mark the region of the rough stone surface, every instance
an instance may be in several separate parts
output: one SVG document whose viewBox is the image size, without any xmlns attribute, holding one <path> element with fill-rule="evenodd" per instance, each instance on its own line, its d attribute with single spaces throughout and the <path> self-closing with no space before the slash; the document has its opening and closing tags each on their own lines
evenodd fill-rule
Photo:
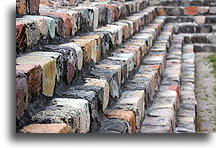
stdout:
<svg viewBox="0 0 216 148">
<path fill-rule="evenodd" d="M 27 45 L 27 38 L 26 29 L 26 25 L 24 23 L 20 22 L 16 22 L 16 50 L 20 50 L 22 51 L 26 49 Z"/>
<path fill-rule="evenodd" d="M 70 129 L 68 125 L 63 123 L 61 124 L 33 124 L 26 126 L 22 129 L 21 130 L 22 133 L 69 133 L 69 129 Z"/>
</svg>

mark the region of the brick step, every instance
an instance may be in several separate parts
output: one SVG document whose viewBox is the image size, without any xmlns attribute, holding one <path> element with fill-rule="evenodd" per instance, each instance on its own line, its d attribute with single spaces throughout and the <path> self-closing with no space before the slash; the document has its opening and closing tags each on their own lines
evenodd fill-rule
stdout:
<svg viewBox="0 0 216 148">
<path fill-rule="evenodd" d="M 172 23 L 179 23 L 190 22 L 200 24 L 198 23 L 203 24 L 201 23 L 206 24 L 215 24 L 216 21 L 215 16 L 216 15 L 207 15 L 201 14 L 203 15 L 191 16 L 166 16 L 167 18 L 167 22 Z"/>
<path fill-rule="evenodd" d="M 97 132 L 102 133 L 121 133 L 130 132 L 134 133 L 138 131 L 140 127 L 140 123 L 145 114 L 145 109 L 150 103 L 154 97 L 155 94 L 160 83 L 161 74 L 164 72 L 164 68 L 166 64 L 165 60 L 167 47 L 169 47 L 169 43 L 172 39 L 173 27 L 172 25 L 164 26 L 163 30 L 157 38 L 157 39 L 151 47 L 148 54 L 143 59 L 140 66 L 135 74 L 122 86 L 121 91 L 121 97 L 112 105 L 106 110 L 105 114 L 109 120 L 106 119 L 102 121 L 102 125 Z M 121 123 L 125 120 L 128 122 L 128 127 Z M 113 122 L 116 124 L 109 124 Z"/>
<path fill-rule="evenodd" d="M 193 34 L 189 33 L 180 33 L 179 35 L 184 37 L 184 43 L 187 44 L 201 44 L 199 43 L 206 44 L 215 44 L 215 37 L 214 33 L 191 33 Z"/>
<path fill-rule="evenodd" d="M 193 46 L 194 52 L 215 52 L 216 50 L 216 48 L 214 44 L 204 44 L 200 43 L 202 44 L 188 44 L 186 45 Z"/>
<path fill-rule="evenodd" d="M 208 15 L 215 15 L 215 7 L 213 6 L 211 7 L 207 6 L 209 7 L 195 6 L 189 6 L 181 7 L 183 6 L 178 7 L 172 6 L 157 6 L 157 12 L 158 16 L 191 16 Z"/>
<path fill-rule="evenodd" d="M 174 23 L 175 28 L 175 32 L 176 34 L 181 33 L 211 33 L 215 30 L 213 30 L 213 25 L 209 24 L 199 24 L 188 22 L 186 23 Z"/>
<path fill-rule="evenodd" d="M 146 8 L 148 4 L 146 0 L 136 0 L 138 1 L 126 2 L 114 2 L 94 4 L 89 4 L 82 6 L 77 7 L 73 6 L 60 8 L 51 7 L 46 9 L 46 12 L 42 12 L 41 14 L 36 16 L 34 15 L 25 15 L 20 18 L 16 18 L 16 38 L 17 44 L 16 48 L 17 54 L 21 53 L 25 53 L 31 51 L 39 50 L 43 44 L 66 42 L 70 38 L 86 32 L 93 31 L 100 27 L 118 20 L 123 19 L 126 17 L 139 12 Z M 17 3 L 17 10 L 24 8 L 25 1 L 20 1 L 20 3 Z M 39 6 L 38 6 L 34 8 L 39 8 Z"/>
<path fill-rule="evenodd" d="M 90 97 L 81 96 L 81 98 L 85 98 L 89 101 L 91 105 L 90 106 L 94 111 L 95 107 L 95 99 L 97 104 L 99 104 L 99 108 L 104 110 L 106 106 L 104 105 L 106 105 L 105 101 L 103 101 L 103 105 L 101 107 L 100 102 L 101 101 L 103 97 L 104 99 L 108 98 L 109 100 L 109 88 L 110 84 L 112 86 L 111 82 L 113 82 L 114 81 L 109 81 L 107 82 L 106 80 L 94 79 L 90 78 L 85 80 L 88 82 L 82 89 L 89 90 L 90 93 L 92 93 L 92 96 Z M 151 30 L 154 29 L 153 34 L 155 34 L 158 30 L 158 33 L 163 23 L 165 22 L 164 17 L 160 18 L 154 20 L 153 24 L 148 26 L 146 31 L 148 32 L 148 27 L 150 30 L 150 32 L 152 32 Z M 38 54 L 40 58 L 44 58 L 49 61 L 49 60 L 54 58 L 53 62 L 55 63 L 55 59 L 56 61 L 57 68 L 53 68 L 55 67 L 55 65 L 51 68 L 52 70 L 57 71 L 58 71 L 58 64 L 61 63 L 59 60 L 58 53 L 54 53 L 57 55 L 55 57 L 53 52 L 50 52 L 50 54 L 44 54 L 44 55 L 37 53 Z M 149 35 L 142 39 L 145 41 L 140 41 L 138 42 L 143 44 L 138 48 L 145 50 L 143 49 L 147 50 L 147 49 L 146 45 L 144 48 L 145 43 L 151 41 L 152 43 L 152 39 L 151 36 L 153 36 L 149 34 Z M 107 71 L 107 72 L 103 74 L 106 74 L 108 79 L 109 76 L 111 79 L 115 77 L 116 78 L 117 73 L 115 72 L 116 71 L 112 72 L 106 70 L 102 70 L 102 69 L 97 72 L 100 72 Z M 82 95 L 82 93 L 76 93 L 76 94 L 71 91 L 70 90 L 70 95 L 78 96 L 76 98 L 80 98 L 79 94 L 80 95 Z M 126 61 L 130 61 L 133 62 L 134 58 L 131 61 L 130 59 L 132 58 L 127 58 L 127 56 L 125 57 Z M 93 73 L 96 77 L 94 78 L 98 78 L 97 73 L 96 71 L 96 74 L 93 70 L 92 75 Z M 32 59 L 32 56 L 29 56 L 29 59 L 25 60 L 24 61 L 30 62 L 27 60 Z M 65 90 L 65 93 L 60 95 L 68 95 Z M 90 118 L 94 120 L 94 117 L 96 117 L 96 115 L 92 115 L 93 118 Z M 48 87 L 44 87 L 44 90 L 50 88 Z M 140 54 L 142 52 L 137 52 L 136 55 Z M 160 25 L 155 25 L 158 21 Z M 96 98 L 95 95 L 95 90 L 99 92 L 96 93 Z M 97 96 L 99 96 L 98 98 L 101 100 L 97 101 Z M 133 39 L 130 41 L 134 40 L 135 41 L 140 39 Z M 152 13 L 148 13 L 148 15 L 152 15 Z M 101 88 L 105 88 L 102 91 L 101 90 L 100 92 Z M 114 92 L 113 96 L 117 95 Z M 101 94 L 103 95 L 104 94 L 104 97 L 100 96 Z M 114 82 L 118 81 L 116 80 L 118 79 L 114 79 L 115 80 Z M 133 58 L 135 54 L 133 52 Z M 94 87 L 88 87 L 89 85 Z M 53 110 L 51 106 L 50 110 Z M 146 37 L 147 41 L 143 39 L 145 39 Z M 45 67 L 46 65 L 46 64 L 47 60 L 45 63 Z M 52 57 L 53 58 L 48 58 L 48 57 Z M 129 69 L 126 70 L 129 72 Z M 34 60 L 37 59 L 36 57 Z M 135 60 L 138 61 L 138 59 Z M 48 70 L 47 73 L 49 73 Z M 55 107 L 56 106 L 52 107 L 55 108 Z M 44 66 L 43 64 L 42 67 Z M 118 65 L 117 68 L 118 70 Z M 108 97 L 107 95 L 108 93 Z"/>
</svg>

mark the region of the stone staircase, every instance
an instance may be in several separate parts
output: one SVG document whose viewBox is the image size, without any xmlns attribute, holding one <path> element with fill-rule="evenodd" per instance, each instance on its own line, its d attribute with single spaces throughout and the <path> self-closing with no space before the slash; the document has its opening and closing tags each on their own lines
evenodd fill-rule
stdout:
<svg viewBox="0 0 216 148">
<path fill-rule="evenodd" d="M 54 7 L 42 5 L 26 10 L 22 6 L 31 7 L 31 5 L 20 0 L 17 6 L 16 31 L 16 51 L 17 55 L 16 62 L 16 108 L 16 131 L 24 133 L 139 133 L 194 133 L 196 118 L 196 101 L 194 91 L 195 75 L 194 51 L 215 50 L 214 37 L 213 15 L 211 5 L 203 14 L 197 5 L 186 9 L 186 5 L 181 4 L 177 11 L 186 12 L 177 16 L 175 12 L 168 11 L 175 11 L 163 2 L 140 0 L 120 2 L 116 1 L 91 2 L 79 4 L 78 6 L 71 6 L 74 2 L 70 5 Z M 197 21 L 191 15 L 200 15 Z M 194 14 L 195 6 L 198 13 Z M 177 3 L 185 1 L 172 1 Z M 201 17 L 205 17 L 204 23 Z"/>
</svg>

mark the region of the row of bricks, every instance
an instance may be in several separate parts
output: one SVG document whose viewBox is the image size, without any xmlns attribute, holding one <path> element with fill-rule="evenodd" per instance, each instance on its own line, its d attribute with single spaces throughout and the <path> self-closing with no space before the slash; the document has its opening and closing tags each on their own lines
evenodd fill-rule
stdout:
<svg viewBox="0 0 216 148">
<path fill-rule="evenodd" d="M 33 52 L 28 54 L 24 56 L 18 57 L 16 61 L 18 65 L 16 66 L 17 74 L 17 100 L 22 103 L 17 105 L 17 118 L 20 119 L 27 107 L 28 102 L 33 102 L 42 89 L 42 95 L 49 96 L 53 96 L 54 91 L 55 89 L 56 83 L 61 83 L 64 79 L 68 85 L 70 84 L 76 70 L 80 71 L 82 69 L 83 63 L 89 64 L 91 59 L 95 62 L 100 59 L 101 48 L 101 36 L 99 35 L 79 37 L 73 42 L 56 46 L 48 46 L 45 48 L 53 52 Z M 134 60 L 138 61 L 137 57 L 135 57 L 135 53 L 138 54 L 142 52 L 132 52 L 134 50 L 131 50 L 131 54 L 129 56 L 125 55 L 126 67 L 126 72 L 127 74 L 131 71 L 134 66 Z M 133 30 L 132 33 L 136 32 L 138 27 L 133 27 L 134 22 L 138 25 L 145 25 L 137 22 L 143 17 L 140 17 L 136 17 L 130 21 L 130 28 L 126 29 L 130 31 Z M 145 44 L 148 44 L 148 41 L 152 41 L 151 35 L 149 35 L 144 38 L 149 38 L 144 41 L 140 41 L 139 47 L 136 48 L 141 50 L 146 51 L 148 46 Z M 114 24 L 114 28 L 108 28 L 107 32 L 110 34 L 114 31 L 116 31 L 116 36 L 120 39 L 119 33 L 120 35 L 124 34 L 121 28 L 116 29 Z M 150 22 L 154 17 L 153 13 L 154 9 L 150 10 L 146 10 L 147 16 L 151 18 Z M 121 58 L 116 58 L 122 55 L 116 53 L 112 60 L 115 61 L 121 61 Z M 96 71 L 91 73 L 92 75 L 100 77 L 99 73 L 95 70 Z M 120 80 L 122 81 L 117 83 L 120 84 L 124 82 L 124 80 Z M 161 22 L 160 18 L 156 20 Z M 156 28 L 161 26 L 152 26 Z M 130 60 L 130 69 L 128 69 Z M 164 17 L 161 21 L 164 22 Z M 108 41 L 104 40 L 105 44 Z M 82 61 L 84 56 L 84 62 Z M 114 91 L 114 88 L 110 89 Z M 99 56 L 97 59 L 97 54 Z M 144 52 L 141 53 L 144 55 Z M 121 78 L 125 79 L 125 77 Z M 116 40 L 113 41 L 117 42 Z M 137 40 L 133 39 L 131 40 Z"/>
<path fill-rule="evenodd" d="M 175 34 L 182 33 L 211 33 L 213 30 L 213 25 L 207 24 L 202 24 L 186 23 L 175 23 Z"/>
<path fill-rule="evenodd" d="M 166 55 L 166 51 L 169 46 L 169 42 L 171 41 L 173 32 L 173 25 L 164 26 L 163 30 L 159 35 L 157 40 L 149 51 L 151 51 L 143 58 L 142 63 L 137 72 L 133 77 L 133 78 L 128 80 L 126 84 L 123 87 L 121 96 L 113 106 L 107 110 L 106 109 L 105 115 L 111 120 L 115 119 L 119 119 L 128 121 L 129 125 L 128 130 L 124 131 L 120 131 L 119 129 L 116 129 L 115 125 L 106 124 L 111 122 L 108 120 L 104 121 L 98 132 L 103 133 L 117 133 L 130 132 L 134 133 L 139 131 L 141 121 L 145 114 L 145 108 L 149 105 L 153 98 L 159 86 L 161 77 L 163 72 L 164 72 L 164 68 L 166 64 L 165 60 Z M 122 129 L 124 128 L 119 128 Z"/>
<path fill-rule="evenodd" d="M 184 36 L 184 40 L 185 44 L 201 44 L 199 43 L 204 44 L 202 43 L 207 44 L 215 44 L 216 40 L 215 42 L 215 37 L 214 32 L 210 33 L 197 33 L 193 34 L 187 33 L 181 33 L 181 36 Z"/>
<path fill-rule="evenodd" d="M 166 62 L 166 66 L 165 70 L 163 74 L 163 79 L 161 83 L 160 87 L 155 99 L 152 101 L 151 105 L 148 109 L 146 118 L 143 120 L 141 129 L 141 133 L 171 133 L 176 130 L 175 129 L 175 120 L 176 112 L 180 105 L 180 96 L 179 87 L 181 83 L 180 74 L 181 76 L 181 61 L 182 51 L 181 53 L 182 48 L 183 38 L 176 38 L 176 36 L 174 36 L 172 43 L 172 44 L 169 49 Z"/>
<path fill-rule="evenodd" d="M 169 1 L 165 0 L 151 0 L 150 3 L 150 5 L 155 5 L 170 6 L 215 6 L 215 1 L 213 0 L 186 0 L 188 1 L 182 0 L 184 1 L 180 0 L 167 0 Z"/>
<path fill-rule="evenodd" d="M 197 15 L 199 16 L 167 16 L 167 22 L 172 23 L 181 23 L 190 22 L 200 24 L 215 24 L 216 20 L 214 15 L 205 15 L 207 16 L 201 15 Z"/>
<path fill-rule="evenodd" d="M 187 16 L 204 15 L 215 15 L 216 9 L 215 7 L 205 7 L 195 6 L 181 7 L 165 6 L 159 6 L 157 11 L 157 14 L 160 16 L 167 16 L 165 15 L 172 16 Z"/>
<path fill-rule="evenodd" d="M 141 1 L 137 1 L 121 3 L 105 4 L 101 4 L 93 5 L 78 7 L 67 9 L 57 9 L 59 10 L 48 9 L 47 12 L 42 13 L 40 16 L 31 15 L 27 15 L 16 19 L 16 31 L 17 51 L 23 51 L 28 47 L 30 48 L 36 46 L 40 40 L 44 41 L 45 43 L 54 39 L 61 39 L 67 37 L 73 37 L 78 34 L 90 31 L 96 30 L 99 26 L 103 26 L 105 25 L 126 17 L 134 13 L 140 12 L 142 10 L 147 6 L 147 2 L 143 0 Z"/>
<path fill-rule="evenodd" d="M 104 112 L 109 102 L 109 96 L 117 98 L 120 96 L 112 96 L 117 94 L 111 92 L 120 90 L 118 84 L 121 84 L 121 80 L 119 77 L 125 74 L 121 74 L 121 64 L 115 65 L 110 64 L 110 66 L 106 64 L 100 64 L 95 67 L 99 67 L 102 69 L 96 69 L 91 72 L 91 74 L 94 74 L 94 78 L 86 78 L 86 83 L 82 86 L 72 87 L 66 90 L 59 94 L 61 96 L 67 98 L 71 98 L 69 99 L 59 98 L 53 99 L 51 105 L 44 111 L 38 113 L 32 117 L 33 122 L 38 123 L 49 123 L 58 122 L 60 118 L 64 117 L 64 121 L 70 124 L 72 128 L 71 128 L 70 132 L 79 132 L 83 133 L 88 132 L 91 128 L 93 130 L 99 119 L 98 114 L 102 108 L 102 112 Z M 75 122 L 71 122 L 73 117 L 73 121 L 77 118 L 77 114 L 74 113 L 73 116 L 68 113 L 67 105 L 70 104 L 71 107 L 73 102 L 74 106 L 79 106 L 74 100 L 80 100 L 77 102 L 81 102 L 81 99 L 85 99 L 89 101 L 90 114 L 90 118 L 89 118 L 88 108 L 81 108 L 84 110 L 79 110 L 81 116 L 79 122 Z M 121 61 L 128 61 L 127 67 L 129 67 L 129 61 L 134 64 L 134 52 L 132 58 L 118 58 L 118 60 L 112 59 L 114 63 L 120 60 Z M 139 47 L 141 49 L 145 45 L 146 41 L 141 35 L 140 38 L 134 39 L 134 45 L 136 40 L 144 39 L 139 41 Z M 157 32 L 157 27 L 153 26 L 149 26 L 151 27 L 146 27 L 145 31 L 147 31 L 151 28 L 155 30 L 152 35 Z M 154 24 L 158 23 L 161 26 L 165 21 L 158 21 L 162 19 L 155 19 Z M 136 55 L 142 56 L 142 52 L 137 52 Z M 106 79 L 98 79 L 103 75 Z M 148 36 L 149 40 L 150 40 L 151 35 Z M 110 82 L 109 78 L 113 79 Z M 92 122 L 90 123 L 89 119 L 91 119 Z M 146 33 L 139 33 L 143 35 Z M 144 45 L 140 45 L 142 42 Z M 66 101 L 68 103 L 62 103 Z M 157 38 L 155 36 L 153 39 Z M 71 99 L 72 101 L 67 101 Z M 126 70 L 129 72 L 129 69 Z M 116 86 L 113 88 L 111 87 Z M 61 108 L 58 107 L 61 106 Z M 90 129 L 89 128 L 90 125 Z"/>
<path fill-rule="evenodd" d="M 188 45 L 186 44 L 183 48 L 182 63 L 182 67 L 181 84 L 182 82 L 180 94 L 181 94 L 181 105 L 178 111 L 177 117 L 177 121 L 176 132 L 179 133 L 195 133 L 195 126 L 196 108 L 197 102 L 195 98 L 195 55 L 193 47 L 193 45 Z"/>
</svg>

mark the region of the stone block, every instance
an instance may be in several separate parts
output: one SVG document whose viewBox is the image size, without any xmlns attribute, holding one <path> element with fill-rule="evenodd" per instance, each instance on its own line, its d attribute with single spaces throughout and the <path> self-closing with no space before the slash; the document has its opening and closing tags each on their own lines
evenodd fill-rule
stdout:
<svg viewBox="0 0 216 148">
<path fill-rule="evenodd" d="M 119 20 L 118 22 L 124 23 L 128 24 L 129 29 L 128 33 L 130 37 L 131 36 L 134 34 L 134 30 L 133 27 L 134 29 L 133 22 L 129 20 Z"/>
<path fill-rule="evenodd" d="M 45 124 L 56 123 L 65 123 L 69 125 L 70 127 L 69 132 L 74 133 L 85 133 L 89 132 L 90 126 L 90 118 L 88 101 L 87 100 L 79 99 L 58 98 L 54 98 L 50 103 L 50 105 L 44 110 L 37 113 L 33 116 L 31 118 L 32 122 L 35 123 Z"/>
<path fill-rule="evenodd" d="M 46 51 L 57 52 L 62 54 L 63 62 L 61 64 L 65 65 L 64 66 L 63 74 L 62 75 L 63 81 L 67 83 L 68 84 L 70 84 L 74 75 L 75 71 L 75 65 L 77 57 L 76 58 L 76 53 L 74 48 L 69 48 L 71 47 L 64 46 L 64 44 L 61 45 L 63 46 L 59 45 L 60 46 L 54 45 L 48 45 L 44 46 L 44 50 Z"/>
<path fill-rule="evenodd" d="M 117 70 L 111 69 L 104 69 L 97 68 L 93 69 L 90 73 L 91 77 L 95 77 L 94 78 L 106 80 L 109 84 L 110 95 L 112 99 L 111 101 L 110 99 L 110 103 L 112 103 L 112 101 L 114 101 L 119 98 L 120 89 L 118 81 L 118 74 Z"/>
<path fill-rule="evenodd" d="M 22 15 L 26 14 L 26 5 L 27 5 L 25 0 L 16 0 L 16 14 L 21 15 Z"/>
<path fill-rule="evenodd" d="M 39 14 L 39 10 L 40 0 L 29 0 L 28 3 L 27 7 L 28 5 L 28 10 L 29 12 L 27 13 L 35 15 Z"/>
<path fill-rule="evenodd" d="M 20 120 L 24 114 L 25 112 L 28 108 L 28 88 L 27 79 L 24 73 L 20 72 L 21 71 L 16 71 L 16 119 Z"/>
<path fill-rule="evenodd" d="M 25 126 L 22 130 L 21 128 L 21 133 L 69 133 L 69 131 L 70 127 L 66 124 L 64 123 L 60 123 L 62 124 L 31 124 L 27 126 Z"/>
<path fill-rule="evenodd" d="M 189 6 L 184 8 L 184 14 L 186 15 L 190 15 L 188 16 L 193 15 L 197 15 L 198 13 L 198 7 L 196 6 Z"/>
<path fill-rule="evenodd" d="M 115 110 L 107 110 L 105 113 L 105 114 L 108 118 L 113 119 L 113 118 L 116 119 L 120 119 L 128 121 L 130 125 L 131 131 L 133 133 L 137 132 L 136 131 L 136 125 L 135 116 L 133 112 L 133 111 L 116 110 Z"/>
<path fill-rule="evenodd" d="M 24 64 L 22 65 L 16 65 L 16 70 L 23 72 L 26 76 L 27 77 L 28 89 L 28 100 L 29 102 L 33 102 L 35 97 L 38 95 L 41 90 L 42 83 L 41 79 L 42 81 L 42 70 L 40 65 Z"/>
<path fill-rule="evenodd" d="M 110 24 L 106 25 L 107 28 L 113 30 L 115 31 L 113 32 L 117 32 L 117 38 L 116 43 L 119 45 L 121 45 L 123 40 L 124 31 L 123 26 L 113 25 L 108 25 Z"/>
<path fill-rule="evenodd" d="M 134 68 L 134 55 L 136 54 L 132 53 L 121 53 L 116 52 L 112 53 L 113 55 L 113 57 L 121 58 L 125 58 L 129 60 L 129 72 L 131 72 Z"/>
<path fill-rule="evenodd" d="M 207 14 L 209 11 L 209 7 L 198 7 L 198 13 L 202 15 Z"/>
<path fill-rule="evenodd" d="M 129 68 L 128 70 L 129 62 L 127 59 L 125 61 L 122 59 L 110 57 L 110 58 L 105 59 L 100 62 L 99 64 L 102 65 L 111 65 L 109 66 L 111 69 L 112 65 L 119 65 L 121 68 L 121 80 L 119 84 L 123 84 L 126 80 L 128 76 Z"/>
<path fill-rule="evenodd" d="M 83 85 L 90 86 L 98 86 L 103 87 L 103 89 L 104 91 L 102 105 L 103 103 L 102 107 L 102 109 L 104 112 L 107 107 L 109 102 L 110 91 L 109 93 L 110 90 L 109 85 L 109 84 L 106 80 L 100 79 L 86 78 L 85 81 L 86 83 Z"/>
<path fill-rule="evenodd" d="M 76 68 L 79 70 L 81 70 L 83 66 L 83 60 L 84 54 L 83 56 L 83 51 L 80 46 L 74 43 L 74 42 L 70 42 L 68 43 L 59 45 L 62 47 L 66 46 L 67 47 L 71 47 L 69 48 L 75 49 L 76 55 L 76 62 L 77 60 L 76 64 Z"/>
<path fill-rule="evenodd" d="M 119 22 L 114 22 L 113 24 L 118 26 L 122 26 L 120 27 L 123 28 L 123 39 L 121 40 L 126 41 L 129 37 L 129 25 L 127 23 Z"/>
<path fill-rule="evenodd" d="M 27 45 L 27 38 L 26 27 L 25 23 L 20 22 L 16 22 L 16 50 L 19 51 L 24 51 L 26 49 Z"/>
<path fill-rule="evenodd" d="M 42 78 L 42 93 L 46 96 L 53 96 L 55 84 L 56 75 L 57 73 L 56 64 L 56 60 L 57 59 L 48 57 L 40 56 L 21 56 L 23 57 L 19 57 L 16 59 L 16 63 L 21 65 L 24 64 L 32 64 L 39 65 L 41 66 L 43 71 Z"/>
<path fill-rule="evenodd" d="M 166 126 L 171 127 L 171 123 L 172 125 L 171 120 L 171 119 L 167 117 L 155 117 L 147 116 L 142 123 L 142 126 Z"/>
<path fill-rule="evenodd" d="M 96 61 L 99 61 L 101 57 L 101 48 L 102 44 L 101 37 L 100 35 L 88 35 L 86 36 L 78 37 L 79 40 L 79 38 L 82 39 L 95 39 L 96 45 L 96 52 L 95 50 L 96 54 Z"/>
<path fill-rule="evenodd" d="M 33 20 L 25 18 L 19 18 L 15 20 L 17 21 L 16 22 L 20 23 L 25 24 L 26 28 L 27 42 L 27 47 L 31 47 L 35 46 L 38 42 L 40 38 L 40 34 L 39 29 L 37 23 Z"/>
<path fill-rule="evenodd" d="M 26 15 L 22 18 L 29 18 L 35 20 L 39 20 L 37 21 L 38 23 L 39 29 L 41 34 L 45 36 L 47 35 L 47 28 L 49 33 L 49 34 L 52 40 L 53 39 L 55 38 L 55 19 L 51 18 L 52 17 L 40 16 L 30 15 Z M 44 24 L 44 20 L 45 22 L 47 24 Z"/>
<path fill-rule="evenodd" d="M 60 27 L 64 28 L 65 26 L 65 33 L 66 37 L 70 37 L 71 35 L 72 26 L 72 22 L 69 15 L 67 13 L 63 12 L 52 12 L 54 13 L 41 14 L 43 15 L 51 17 L 55 19 L 56 20 L 55 18 L 59 17 L 63 20 L 64 24 L 64 26 L 59 26 L 62 25 L 63 24 L 58 24 L 60 25 L 57 27 L 62 28 Z"/>
<path fill-rule="evenodd" d="M 144 116 L 145 104 L 144 100 L 145 94 L 144 96 L 144 91 L 140 90 L 136 91 L 126 91 L 122 93 L 121 97 L 113 108 L 115 109 L 119 109 L 129 111 L 133 111 L 135 113 L 136 125 L 137 129 L 139 128 L 140 122 L 143 116 Z"/>
<path fill-rule="evenodd" d="M 88 46 L 87 48 L 86 46 L 86 51 L 84 51 L 84 54 L 86 53 L 86 56 L 84 55 L 84 58 L 86 58 L 87 62 L 91 62 L 89 60 L 89 56 L 90 53 L 91 58 L 91 59 L 95 64 L 97 61 L 97 41 L 94 39 L 89 39 L 91 38 L 86 39 L 76 38 L 72 40 L 76 41 L 73 43 L 77 44 L 81 44 L 78 42 L 82 42 L 81 43 L 86 45 L 87 46 L 89 45 L 90 46 L 90 50 L 91 52 L 89 53 Z"/>
<path fill-rule="evenodd" d="M 150 116 L 155 117 L 168 117 L 172 120 L 170 121 L 175 122 L 175 113 L 173 109 L 167 108 L 168 109 L 164 108 L 166 109 L 155 109 L 149 110 L 147 114 Z M 173 124 L 172 122 L 172 126 Z"/>
</svg>

